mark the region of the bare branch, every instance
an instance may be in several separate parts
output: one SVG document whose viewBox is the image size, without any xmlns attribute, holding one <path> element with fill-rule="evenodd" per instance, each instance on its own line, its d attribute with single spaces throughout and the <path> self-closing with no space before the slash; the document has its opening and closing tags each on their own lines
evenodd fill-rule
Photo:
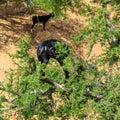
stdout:
<svg viewBox="0 0 120 120">
<path fill-rule="evenodd" d="M 39 80 L 43 80 L 41 81 L 45 82 L 57 88 L 65 89 L 63 87 L 63 86 L 57 83 L 52 80 L 47 78 L 44 78 Z"/>
</svg>

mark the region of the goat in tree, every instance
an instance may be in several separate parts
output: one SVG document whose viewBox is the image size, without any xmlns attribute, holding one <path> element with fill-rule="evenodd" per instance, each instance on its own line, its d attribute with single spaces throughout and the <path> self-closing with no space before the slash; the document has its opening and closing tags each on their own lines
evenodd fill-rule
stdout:
<svg viewBox="0 0 120 120">
<path fill-rule="evenodd" d="M 51 57 L 52 58 L 53 58 L 57 60 L 62 67 L 63 65 L 63 60 L 69 55 L 70 51 L 69 46 L 64 43 L 63 44 L 63 49 L 67 52 L 62 53 L 58 53 L 57 50 L 56 44 L 59 43 L 63 43 L 59 41 L 54 39 L 49 39 L 51 40 L 45 40 L 40 43 L 37 50 L 37 55 L 38 59 L 41 63 L 45 63 L 46 66 L 49 61 Z M 63 69 L 65 74 L 65 77 L 68 78 L 69 78 L 69 72 L 67 70 Z M 42 75 L 44 76 L 45 74 L 43 71 Z"/>
</svg>

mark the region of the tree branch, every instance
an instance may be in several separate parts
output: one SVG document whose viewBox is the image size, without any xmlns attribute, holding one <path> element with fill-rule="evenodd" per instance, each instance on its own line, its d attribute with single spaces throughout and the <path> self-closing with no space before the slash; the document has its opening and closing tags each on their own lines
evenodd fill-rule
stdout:
<svg viewBox="0 0 120 120">
<path fill-rule="evenodd" d="M 40 80 L 53 86 L 56 88 L 59 88 L 64 89 L 63 86 L 57 83 L 50 79 L 46 78 L 44 78 L 40 79 Z"/>
</svg>

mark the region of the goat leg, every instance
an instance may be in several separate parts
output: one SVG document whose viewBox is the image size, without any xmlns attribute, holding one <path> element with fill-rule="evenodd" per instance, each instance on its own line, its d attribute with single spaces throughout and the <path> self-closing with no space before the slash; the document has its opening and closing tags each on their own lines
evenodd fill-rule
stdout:
<svg viewBox="0 0 120 120">
<path fill-rule="evenodd" d="M 34 21 L 33 24 L 31 27 L 31 30 L 35 25 L 36 23 Z"/>
<path fill-rule="evenodd" d="M 69 76 L 69 72 L 63 68 L 63 70 L 65 74 L 65 78 L 67 78 L 68 80 Z M 57 59 L 60 65 L 63 67 L 63 60 Z"/>
<path fill-rule="evenodd" d="M 44 22 L 43 25 L 43 30 L 45 30 L 45 26 L 46 22 Z"/>
</svg>

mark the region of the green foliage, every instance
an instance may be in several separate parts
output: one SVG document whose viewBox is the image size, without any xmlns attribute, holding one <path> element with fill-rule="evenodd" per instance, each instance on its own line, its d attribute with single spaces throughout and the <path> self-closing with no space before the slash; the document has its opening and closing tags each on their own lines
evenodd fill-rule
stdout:
<svg viewBox="0 0 120 120">
<path fill-rule="evenodd" d="M 118 63 L 120 59 L 120 55 L 119 34 L 120 33 L 119 28 L 111 29 L 112 24 L 117 26 L 118 20 L 115 20 L 109 19 L 109 23 L 111 23 L 109 27 L 110 28 L 106 27 L 107 21 L 104 16 L 106 11 L 106 9 L 104 8 L 98 8 L 96 16 L 92 16 L 92 14 L 89 20 L 88 18 L 89 23 L 83 30 L 82 29 L 78 35 L 71 35 L 71 38 L 77 43 L 81 43 L 87 45 L 89 45 L 89 51 L 88 56 L 90 56 L 93 47 L 96 43 L 100 43 L 104 48 L 103 51 L 105 52 L 104 53 L 98 57 L 92 58 L 91 57 L 90 61 L 95 61 L 98 63 L 95 65 L 96 67 L 99 65 L 103 67 L 103 70 L 97 71 L 95 70 L 97 69 L 93 69 L 94 72 L 93 73 L 95 76 L 92 75 L 92 80 L 95 80 L 95 83 L 94 81 L 90 82 L 89 83 L 91 87 L 88 87 L 87 96 L 88 96 L 87 100 L 92 100 L 90 104 L 85 103 L 88 105 L 87 107 L 89 110 L 89 107 L 88 106 L 90 106 L 94 112 L 100 114 L 97 118 L 102 120 L 105 119 L 105 120 L 112 119 L 119 119 L 119 111 L 120 105 L 118 105 L 119 101 L 119 94 L 120 85 L 119 80 L 120 82 L 119 73 L 119 67 Z M 102 83 L 102 80 L 104 77 L 105 83 Z M 108 68 L 105 67 L 106 64 L 109 64 Z M 87 79 L 89 78 L 86 74 L 84 75 L 88 77 Z M 115 42 L 113 38 L 117 39 L 115 40 Z M 93 116 L 96 118 L 94 114 Z M 105 3 L 105 1 L 102 2 Z M 94 62 L 91 63 L 94 64 Z M 85 110 L 84 113 L 86 113 Z"/>
<path fill-rule="evenodd" d="M 63 59 L 68 56 L 68 55 L 72 49 L 73 48 L 69 45 L 70 46 L 64 45 L 64 42 L 57 42 L 56 47 L 55 45 L 56 50 L 56 54 L 58 58 L 62 58 Z"/>
<path fill-rule="evenodd" d="M 51 85 L 40 80 L 42 79 L 41 75 L 41 71 L 45 66 L 41 64 L 29 53 L 30 45 L 30 37 L 27 35 L 20 39 L 18 43 L 19 49 L 17 50 L 15 55 L 10 55 L 14 58 L 18 58 L 19 62 L 17 62 L 18 67 L 15 71 L 11 70 L 9 74 L 9 82 L 5 86 L 1 87 L 5 91 L 10 94 L 9 98 L 13 97 L 14 98 L 11 102 L 11 110 L 14 108 L 19 109 L 20 113 L 18 112 L 20 120 L 23 116 L 27 119 L 30 118 L 34 115 L 37 115 L 41 120 L 47 119 L 51 116 L 55 117 L 60 117 L 63 119 L 68 119 L 72 117 L 76 119 L 82 119 L 87 118 L 88 114 L 94 111 L 92 118 L 101 119 L 119 119 L 119 107 L 120 103 L 119 99 L 120 99 L 119 95 L 120 83 L 120 75 L 116 74 L 112 77 L 108 70 L 98 70 L 97 63 L 92 64 L 94 62 L 89 63 L 81 59 L 72 59 L 68 56 L 65 60 L 64 65 L 69 69 L 70 73 L 70 78 L 65 80 L 62 69 L 55 60 L 51 59 L 50 61 L 51 65 L 54 62 L 53 66 L 49 66 L 45 69 L 46 75 L 45 77 L 52 79 L 54 82 L 59 83 L 64 85 L 64 89 L 58 89 Z M 6 107 L 1 104 L 6 101 L 7 101 L 6 97 L 2 94 L 0 101 L 1 108 Z M 62 52 L 59 51 L 63 44 L 58 44 L 56 48 L 59 48 L 58 53 Z M 56 97 L 51 96 L 55 94 L 58 96 L 56 101 Z M 105 82 L 101 82 L 101 78 L 104 78 Z M 30 66 L 35 67 L 34 69 L 30 70 L 31 68 Z M 59 106 L 56 104 L 61 101 Z M 45 94 L 42 93 L 47 90 Z M 36 65 L 30 65 L 34 63 Z M 63 53 L 65 52 L 63 49 Z"/>
<path fill-rule="evenodd" d="M 109 46 L 105 45 L 109 43 L 110 45 L 108 49 L 110 49 L 110 51 L 114 51 L 116 50 L 111 50 L 111 48 L 116 47 L 114 46 L 119 44 L 119 35 L 120 31 L 119 27 L 117 28 L 113 27 L 116 26 L 118 25 L 116 24 L 120 21 L 119 20 L 115 20 L 107 18 L 105 18 L 106 12 L 108 15 L 108 16 L 111 14 L 107 13 L 106 9 L 103 6 L 102 8 L 98 8 L 97 11 L 96 15 L 94 17 L 94 13 L 89 19 L 88 18 L 86 22 L 88 23 L 84 29 L 80 31 L 81 32 L 77 35 L 71 35 L 71 37 L 76 43 L 80 43 L 85 44 L 89 46 L 89 48 L 88 57 L 91 53 L 92 49 L 95 44 L 99 42 L 101 45 L 107 48 Z M 115 46 L 118 47 L 115 49 L 119 49 L 119 46 Z M 89 40 L 89 44 L 88 42 Z M 119 12 L 118 13 L 119 15 Z"/>
<path fill-rule="evenodd" d="M 45 91 L 50 88 L 51 89 L 50 85 L 41 81 L 40 79 L 42 79 L 41 75 L 41 71 L 44 67 L 44 64 L 41 65 L 29 52 L 30 46 L 30 38 L 28 34 L 27 33 L 24 37 L 19 40 L 17 44 L 19 49 L 15 52 L 17 53 L 13 55 L 10 54 L 10 55 L 14 60 L 15 58 L 15 64 L 19 67 L 15 70 L 10 70 L 12 71 L 8 73 L 8 83 L 4 86 L 1 85 L 1 89 L 2 87 L 4 92 L 5 91 L 9 93 L 11 95 L 8 97 L 12 97 L 14 98 L 11 103 L 11 108 L 15 108 L 20 109 L 20 110 L 22 114 L 26 118 L 30 118 L 34 115 L 38 115 L 41 119 L 45 119 L 49 117 L 49 116 L 53 114 L 52 105 L 51 95 L 49 93 L 45 95 L 41 95 L 44 93 L 41 91 Z M 60 66 L 58 67 L 53 65 L 53 67 L 49 68 L 49 67 L 45 69 L 46 75 L 49 78 L 54 79 L 57 83 L 60 78 L 62 83 L 63 82 L 65 78 L 63 74 L 64 74 L 61 67 Z M 0 96 L 0 103 L 2 106 L 2 103 L 6 101 L 6 99 L 4 95 L 2 96 Z M 22 116 L 18 116 L 21 118 L 22 118 Z M 18 60 L 16 63 L 16 59 Z M 55 61 L 54 61 L 55 63 L 57 62 Z M 53 86 L 52 90 L 54 88 Z"/>
<path fill-rule="evenodd" d="M 91 15 L 88 21 L 88 25 L 77 35 L 71 35 L 72 39 L 77 43 L 81 43 L 86 45 L 90 47 L 88 55 L 90 55 L 93 47 L 96 43 L 100 43 L 104 48 L 104 53 L 97 57 L 86 59 L 88 58 L 83 59 L 79 58 L 72 58 L 69 56 L 64 60 L 64 64 L 63 68 L 58 64 L 56 60 L 51 59 L 45 70 L 45 77 L 40 76 L 44 68 L 44 64 L 40 64 L 33 55 L 31 55 L 29 51 L 30 47 L 30 38 L 28 34 L 19 40 L 17 44 L 19 48 L 14 55 L 10 55 L 15 61 L 16 66 L 17 64 L 17 69 L 11 70 L 8 74 L 8 83 L 4 85 L 1 82 L 0 87 L 1 92 L 8 92 L 10 98 L 7 99 L 2 93 L 0 96 L 0 117 L 5 118 L 3 117 L 4 111 L 1 110 L 6 107 L 5 102 L 10 103 L 10 110 L 6 110 L 9 112 L 18 109 L 19 118 L 20 120 L 24 116 L 25 119 L 32 119 L 33 115 L 37 115 L 40 119 L 45 120 L 50 118 L 48 117 L 53 117 L 53 119 L 61 118 L 62 119 L 68 119 L 72 118 L 78 120 L 88 119 L 107 120 L 118 120 L 120 117 L 120 79 L 118 63 L 120 59 L 119 28 L 113 29 L 111 31 L 111 26 L 116 24 L 119 21 L 115 20 L 109 19 L 110 25 L 108 28 L 107 25 L 107 21 L 104 16 L 106 11 L 105 7 L 98 8 L 95 16 L 89 13 L 94 12 L 93 8 L 87 4 L 85 7 L 85 12 L 89 15 Z M 59 14 L 62 10 L 66 10 L 67 6 L 75 5 L 70 1 L 60 1 L 38 0 L 36 4 L 42 5 L 42 7 L 48 10 L 55 11 Z M 63 54 L 67 56 L 67 51 L 63 49 L 64 45 L 62 44 L 58 44 L 56 45 L 58 57 L 64 57 Z M 68 69 L 70 73 L 70 78 L 66 79 L 62 68 Z M 44 81 L 46 77 L 50 79 L 57 84 L 52 85 Z M 107 1 L 102 1 L 102 4 L 106 2 Z M 59 83 L 60 87 L 56 87 Z M 77 0 L 78 4 L 80 2 Z M 53 5 L 53 8 L 50 7 Z M 115 38 L 115 41 L 112 39 Z M 70 49 L 71 52 L 71 46 Z"/>
<path fill-rule="evenodd" d="M 72 0 L 66 0 L 68 1 L 64 0 L 58 0 L 60 1 L 56 0 L 49 0 L 51 1 L 47 0 L 37 0 L 36 3 L 38 5 L 43 9 L 48 10 L 46 11 L 51 11 L 55 13 L 55 15 L 59 15 L 64 11 L 65 13 L 68 6 L 72 7 Z"/>
<path fill-rule="evenodd" d="M 104 64 L 109 61 L 109 64 L 112 65 L 117 63 L 118 61 L 119 63 L 120 58 L 120 54 L 119 56 L 120 50 L 120 45 L 117 44 L 116 46 L 116 43 L 113 43 L 114 45 L 113 44 L 111 48 L 107 48 L 102 56 L 101 55 L 100 62 L 102 64 Z"/>
</svg>

